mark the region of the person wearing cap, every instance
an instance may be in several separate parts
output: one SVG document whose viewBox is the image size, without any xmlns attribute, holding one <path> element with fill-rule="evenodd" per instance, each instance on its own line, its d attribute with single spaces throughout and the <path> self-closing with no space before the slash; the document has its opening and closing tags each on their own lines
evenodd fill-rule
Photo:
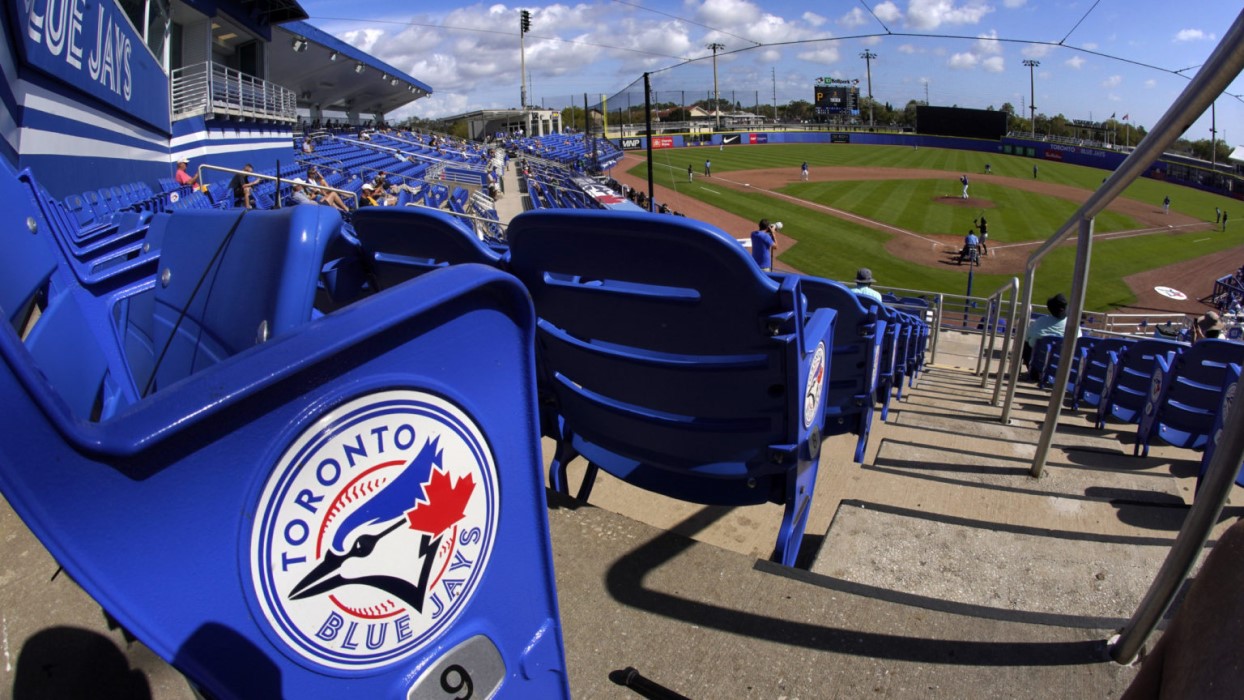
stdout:
<svg viewBox="0 0 1244 700">
<path fill-rule="evenodd" d="M 365 182 L 362 186 L 358 203 L 359 207 L 370 206 L 377 206 L 378 204 L 375 198 L 375 188 L 373 184 L 369 182 Z"/>
<path fill-rule="evenodd" d="M 1066 316 L 1068 302 L 1063 294 L 1059 293 L 1048 299 L 1046 304 L 1049 314 L 1035 318 L 1029 324 L 1022 353 L 1022 358 L 1025 365 L 1029 365 L 1032 355 L 1033 348 L 1039 338 L 1049 336 L 1061 337 L 1065 334 Z M 1034 380 L 1037 378 L 1030 375 L 1030 379 Z M 1078 327 L 1076 331 L 1078 336 Z"/>
<path fill-rule="evenodd" d="M 307 183 L 299 178 L 295 178 L 290 181 L 292 188 L 291 198 L 295 204 L 318 204 L 315 200 L 307 194 L 305 187 Z"/>
<path fill-rule="evenodd" d="M 192 176 L 187 172 L 188 162 L 186 159 L 182 159 L 177 162 L 175 175 L 174 179 L 179 186 L 190 187 L 195 190 L 200 189 L 199 178 L 197 174 Z"/>
<path fill-rule="evenodd" d="M 875 281 L 869 268 L 858 268 L 855 281 L 856 285 L 852 290 L 855 294 L 873 299 L 882 304 L 883 296 L 871 286 Z"/>
<path fill-rule="evenodd" d="M 773 256 L 777 249 L 773 225 L 766 219 L 761 219 L 758 224 L 759 228 L 750 234 L 753 258 L 762 271 L 771 272 L 773 267 Z"/>
<path fill-rule="evenodd" d="M 1204 338 L 1220 338 L 1224 330 L 1224 325 L 1219 314 L 1215 311 L 1211 310 L 1206 312 L 1195 324 L 1196 335 L 1197 339 Z"/>
</svg>

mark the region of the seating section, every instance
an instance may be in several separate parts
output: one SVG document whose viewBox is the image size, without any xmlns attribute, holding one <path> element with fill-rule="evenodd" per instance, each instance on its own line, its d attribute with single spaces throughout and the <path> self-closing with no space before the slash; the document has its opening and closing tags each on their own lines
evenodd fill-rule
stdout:
<svg viewBox="0 0 1244 700">
<path fill-rule="evenodd" d="M 56 559 L 116 620 L 213 697 L 388 697 L 397 688 L 419 698 L 441 689 L 447 667 L 469 668 L 476 691 L 527 697 L 568 697 L 539 458 L 536 398 L 529 348 L 533 320 L 525 292 L 510 276 L 480 265 L 459 265 L 354 304 L 348 313 L 319 316 L 312 307 L 322 260 L 341 231 L 340 217 L 326 206 L 269 212 L 183 212 L 156 215 L 164 237 L 158 274 L 105 295 L 85 288 L 65 267 L 67 256 L 36 203 L 33 177 L 0 172 L 0 194 L 12 209 L 0 234 L 7 255 L 0 262 L 0 393 L 7 410 L 0 440 L 0 491 Z M 148 333 L 146 371 L 131 365 L 134 333 Z M 337 497 L 360 484 L 375 496 L 353 507 Z M 312 546 L 302 534 L 313 527 L 332 536 L 332 544 Z M 374 605 L 395 611 L 383 618 L 353 613 Z M 160 381 L 139 387 L 156 363 Z M 392 442 L 362 441 L 383 432 Z"/>
<path fill-rule="evenodd" d="M 703 223 L 638 214 L 554 211 L 522 214 L 510 225 L 510 267 L 532 294 L 538 318 L 537 356 L 550 410 L 555 413 L 557 452 L 552 470 L 553 487 L 568 494 L 565 465 L 578 454 L 587 458 L 590 467 L 580 494 L 586 499 L 598 468 L 644 489 L 699 503 L 742 506 L 770 501 L 786 506 L 773 557 L 789 566 L 796 560 L 815 485 L 823 410 L 822 391 L 828 376 L 836 313 L 830 309 L 806 311 L 797 277 L 778 283 L 764 276 L 731 236 Z M 659 244 L 663 253 L 655 260 L 644 253 Z"/>
<path fill-rule="evenodd" d="M 1229 383 L 1229 367 L 1244 365 L 1244 344 L 1218 339 L 1202 339 L 1183 352 L 1173 356 L 1157 355 L 1155 368 L 1140 416 L 1135 451 L 1146 456 L 1154 438 L 1175 446 L 1203 451 L 1210 438 L 1221 403 L 1224 389 Z"/>
<path fill-rule="evenodd" d="M 1126 346 L 1117 352 L 1109 352 L 1104 384 L 1095 422 L 1100 430 L 1110 418 L 1129 423 L 1138 423 L 1150 385 L 1150 380 L 1157 366 L 1159 357 L 1165 357 L 1168 362 L 1187 348 L 1186 344 L 1175 341 L 1152 339 L 1143 339 Z"/>
</svg>

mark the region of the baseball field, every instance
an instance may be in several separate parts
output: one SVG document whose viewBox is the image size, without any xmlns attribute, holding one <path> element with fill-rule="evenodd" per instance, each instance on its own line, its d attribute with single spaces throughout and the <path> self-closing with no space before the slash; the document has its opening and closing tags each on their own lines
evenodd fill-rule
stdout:
<svg viewBox="0 0 1244 700">
<path fill-rule="evenodd" d="M 778 268 L 849 281 L 858 267 L 870 267 L 881 286 L 961 294 L 967 289 L 969 267 L 956 262 L 964 236 L 983 216 L 988 222 L 988 254 L 972 273 L 973 295 L 985 296 L 1021 272 L 1030 253 L 1051 236 L 1108 176 L 1109 171 L 1017 156 L 930 148 L 836 144 L 799 144 L 661 149 L 653 152 L 656 198 L 676 211 L 717 225 L 734 237 L 745 237 L 762 217 L 785 223 L 779 238 Z M 1215 208 L 1244 217 L 1244 206 L 1238 200 L 1142 177 L 1096 219 L 1087 309 L 1192 312 L 1205 308 L 1195 300 L 1208 294 L 1214 279 L 1244 264 L 1244 225 L 1228 223 L 1224 232 L 1215 222 Z M 1074 260 L 1074 239 L 1045 258 L 1037 272 L 1036 301 L 1068 288 Z M 620 181 L 646 190 L 647 168 L 642 152 L 631 152 L 613 174 Z M 1190 299 L 1180 302 L 1156 293 L 1155 285 L 1181 289 Z M 960 176 L 969 178 L 968 198 L 963 198 Z M 809 181 L 801 181 L 800 165 L 809 164 Z M 704 176 L 704 160 L 711 160 L 711 177 Z M 1162 200 L 1171 198 L 1170 213 L 1163 213 Z"/>
</svg>

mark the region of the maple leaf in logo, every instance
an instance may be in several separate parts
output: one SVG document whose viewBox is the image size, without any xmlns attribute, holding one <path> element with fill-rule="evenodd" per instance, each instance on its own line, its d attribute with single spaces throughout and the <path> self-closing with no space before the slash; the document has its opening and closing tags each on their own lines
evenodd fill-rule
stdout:
<svg viewBox="0 0 1244 700">
<path fill-rule="evenodd" d="M 452 484 L 448 472 L 433 468 L 429 482 L 423 486 L 427 502 L 417 502 L 414 508 L 406 512 L 411 529 L 435 535 L 442 533 L 464 517 L 465 509 L 475 487 L 473 476 L 469 474 Z"/>
</svg>

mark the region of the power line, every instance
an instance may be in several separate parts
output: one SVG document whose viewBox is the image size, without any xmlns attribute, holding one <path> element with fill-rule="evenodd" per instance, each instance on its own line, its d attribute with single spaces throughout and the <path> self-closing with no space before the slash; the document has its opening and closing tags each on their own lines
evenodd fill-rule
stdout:
<svg viewBox="0 0 1244 700">
<path fill-rule="evenodd" d="M 1068 33 L 1057 43 L 1062 46 L 1066 40 L 1095 9 L 1101 1 L 1097 0 L 1093 4 L 1076 23 Z"/>
</svg>

